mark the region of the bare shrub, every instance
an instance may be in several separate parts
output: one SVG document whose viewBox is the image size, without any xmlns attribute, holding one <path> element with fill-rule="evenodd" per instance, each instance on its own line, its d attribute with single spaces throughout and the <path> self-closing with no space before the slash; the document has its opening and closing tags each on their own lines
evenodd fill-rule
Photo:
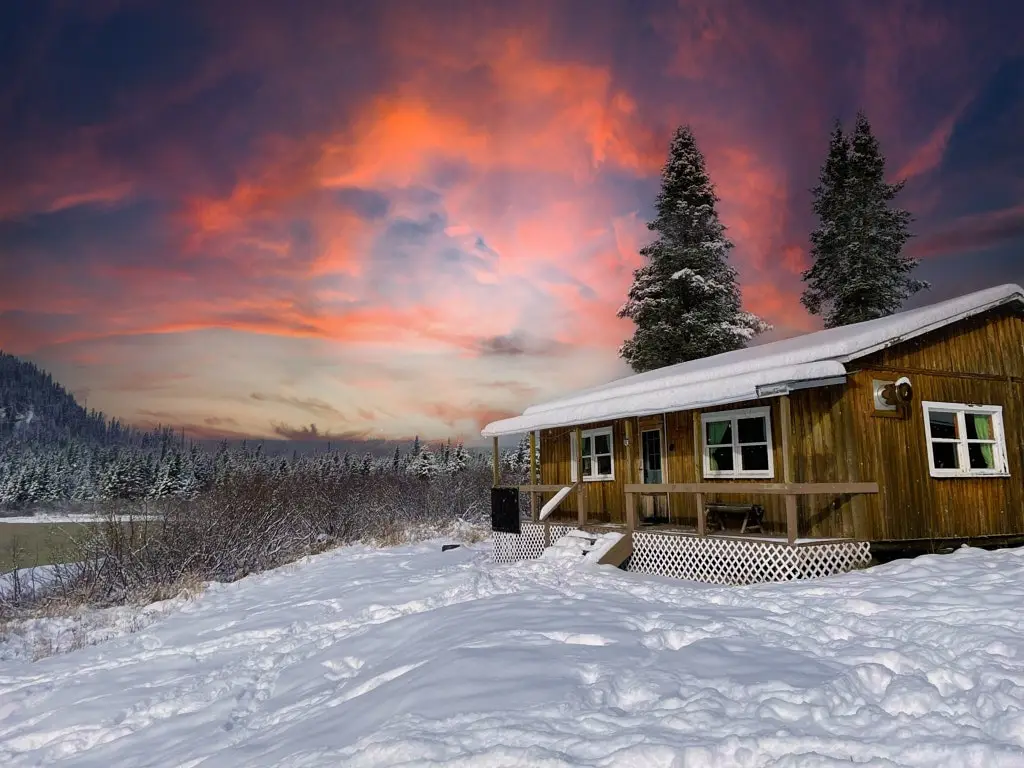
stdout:
<svg viewBox="0 0 1024 768">
<path fill-rule="evenodd" d="M 423 478 L 402 471 L 328 473 L 307 464 L 287 472 L 234 472 L 205 493 L 191 500 L 169 498 L 156 501 L 111 501 L 104 504 L 102 521 L 71 541 L 66 564 L 48 568 L 45 584 L 29 589 L 19 584 L 0 593 L 0 619 L 80 604 L 109 605 L 165 599 L 207 581 L 232 581 L 341 544 L 357 542 L 391 545 L 408 541 L 410 537 L 450 529 L 453 522 L 482 523 L 489 507 L 490 471 L 484 466 Z"/>
</svg>

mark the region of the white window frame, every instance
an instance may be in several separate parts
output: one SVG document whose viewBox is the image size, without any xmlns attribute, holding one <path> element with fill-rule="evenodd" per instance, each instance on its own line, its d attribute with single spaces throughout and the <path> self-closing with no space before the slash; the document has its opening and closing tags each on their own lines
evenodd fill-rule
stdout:
<svg viewBox="0 0 1024 768">
<path fill-rule="evenodd" d="M 774 478 L 774 454 L 772 436 L 771 409 L 769 405 L 754 408 L 701 413 L 701 434 L 703 472 L 704 478 Z M 765 431 L 768 459 L 768 470 L 741 470 L 742 461 L 738 430 L 738 419 L 761 417 L 765 422 Z M 731 429 L 733 438 L 732 446 L 734 470 L 711 470 L 710 447 L 707 441 L 707 432 L 706 425 L 710 422 L 732 421 Z M 755 445 L 753 442 L 746 445 Z"/>
<path fill-rule="evenodd" d="M 1007 457 L 1007 449 L 1002 414 L 1002 406 L 994 405 L 979 405 L 930 401 L 922 401 L 927 453 L 930 475 L 937 478 L 960 477 L 1010 477 Z M 929 414 L 931 410 L 950 412 L 956 413 L 958 438 L 932 438 Z M 993 441 L 977 441 L 967 439 L 965 415 L 969 413 L 977 413 L 990 415 L 993 428 Z M 970 468 L 968 445 L 972 442 L 990 442 L 994 444 L 994 454 L 995 468 L 991 469 Z M 956 443 L 959 468 L 955 469 L 935 467 L 932 442 Z"/>
<path fill-rule="evenodd" d="M 597 474 L 597 454 L 592 451 L 591 460 L 591 473 L 583 477 L 584 482 L 599 482 L 614 481 L 615 477 L 614 442 L 614 436 L 613 427 L 610 426 L 580 431 L 581 440 L 591 439 L 592 446 L 596 444 L 595 437 L 601 435 L 609 435 L 609 453 L 600 455 L 608 455 L 611 460 L 611 473 L 604 475 Z M 571 482 L 577 482 L 581 463 L 576 438 L 576 431 L 571 431 L 570 436 Z"/>
</svg>

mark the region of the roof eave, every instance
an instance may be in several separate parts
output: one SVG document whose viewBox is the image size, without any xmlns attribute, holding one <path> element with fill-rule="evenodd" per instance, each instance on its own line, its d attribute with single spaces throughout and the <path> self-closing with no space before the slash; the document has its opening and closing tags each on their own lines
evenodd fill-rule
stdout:
<svg viewBox="0 0 1024 768">
<path fill-rule="evenodd" d="M 785 381 L 757 386 L 753 392 L 747 392 L 727 397 L 714 398 L 677 407 L 666 408 L 628 409 L 604 415 L 600 418 L 579 420 L 536 419 L 527 426 L 522 425 L 525 420 L 523 416 L 513 417 L 488 424 L 481 432 L 482 437 L 489 438 L 528 433 L 537 430 L 577 426 L 593 423 L 601 423 L 627 418 L 641 417 L 671 412 L 684 412 L 709 407 L 738 403 L 754 399 L 764 399 L 781 396 L 790 392 L 805 389 L 845 384 L 847 376 L 843 375 L 811 379 Z M 559 411 L 549 411 L 547 415 L 555 415 Z M 501 424 L 510 424 L 504 429 Z"/>
<path fill-rule="evenodd" d="M 846 355 L 833 358 L 845 364 L 871 355 L 899 344 L 954 324 L 963 320 L 979 315 L 996 308 L 1015 303 L 1024 304 L 1024 294 L 1014 293 L 961 312 L 950 318 L 943 318 L 920 328 Z"/>
</svg>

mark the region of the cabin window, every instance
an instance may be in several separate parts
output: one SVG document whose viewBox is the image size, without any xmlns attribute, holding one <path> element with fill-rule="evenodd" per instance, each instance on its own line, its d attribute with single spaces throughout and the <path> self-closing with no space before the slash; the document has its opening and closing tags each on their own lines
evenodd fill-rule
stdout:
<svg viewBox="0 0 1024 768">
<path fill-rule="evenodd" d="M 1007 475 L 1006 449 L 1001 406 L 978 405 L 932 402 L 923 402 L 930 471 L 932 477 L 996 476 Z"/>
<path fill-rule="evenodd" d="M 774 473 L 769 407 L 701 414 L 703 437 L 703 468 L 705 477 L 747 477 L 772 478 Z"/>
<path fill-rule="evenodd" d="M 611 427 L 582 431 L 582 471 L 584 481 L 614 480 L 613 444 L 613 432 Z M 571 462 L 571 478 L 574 483 L 578 478 L 576 444 L 576 436 L 574 432 L 570 434 Z"/>
</svg>

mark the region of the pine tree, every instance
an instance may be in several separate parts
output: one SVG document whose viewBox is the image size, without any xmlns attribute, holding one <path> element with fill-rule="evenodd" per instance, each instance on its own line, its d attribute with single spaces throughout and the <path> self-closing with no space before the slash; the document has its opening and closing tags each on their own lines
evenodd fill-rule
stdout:
<svg viewBox="0 0 1024 768">
<path fill-rule="evenodd" d="M 430 479 L 436 476 L 439 470 L 437 458 L 427 444 L 422 444 L 418 453 L 409 463 L 407 470 L 411 475 L 424 479 Z"/>
<path fill-rule="evenodd" d="M 445 470 L 451 474 L 455 474 L 465 470 L 468 464 L 469 458 L 468 454 L 461 440 L 454 447 Z"/>
<path fill-rule="evenodd" d="M 820 223 L 810 235 L 812 266 L 802 274 L 807 285 L 800 300 L 811 314 L 824 315 L 825 327 L 835 327 L 882 317 L 896 312 L 910 295 L 928 287 L 926 282 L 912 278 L 911 273 L 919 262 L 901 253 L 909 237 L 910 213 L 891 204 L 906 183 L 887 184 L 885 180 L 885 159 L 865 115 L 859 111 L 852 136 L 845 136 L 838 120 L 831 135 L 828 155 L 820 173 L 819 184 L 812 190 L 814 197 L 813 209 Z"/>
<path fill-rule="evenodd" d="M 734 244 L 727 238 L 716 209 L 718 199 L 690 127 L 677 128 L 670 146 L 669 158 L 662 170 L 662 187 L 656 201 L 656 217 L 647 225 L 658 237 L 640 251 L 648 262 L 635 271 L 633 284 L 618 316 L 635 321 L 635 334 L 620 347 L 619 354 L 638 372 L 742 348 L 752 337 L 771 328 L 763 320 L 742 310 L 736 271 L 726 260 Z"/>
<path fill-rule="evenodd" d="M 170 496 L 177 495 L 181 487 L 183 470 L 181 456 L 176 449 L 170 448 L 165 454 L 158 470 L 156 479 L 150 489 L 149 496 L 155 499 L 161 499 Z"/>
</svg>

